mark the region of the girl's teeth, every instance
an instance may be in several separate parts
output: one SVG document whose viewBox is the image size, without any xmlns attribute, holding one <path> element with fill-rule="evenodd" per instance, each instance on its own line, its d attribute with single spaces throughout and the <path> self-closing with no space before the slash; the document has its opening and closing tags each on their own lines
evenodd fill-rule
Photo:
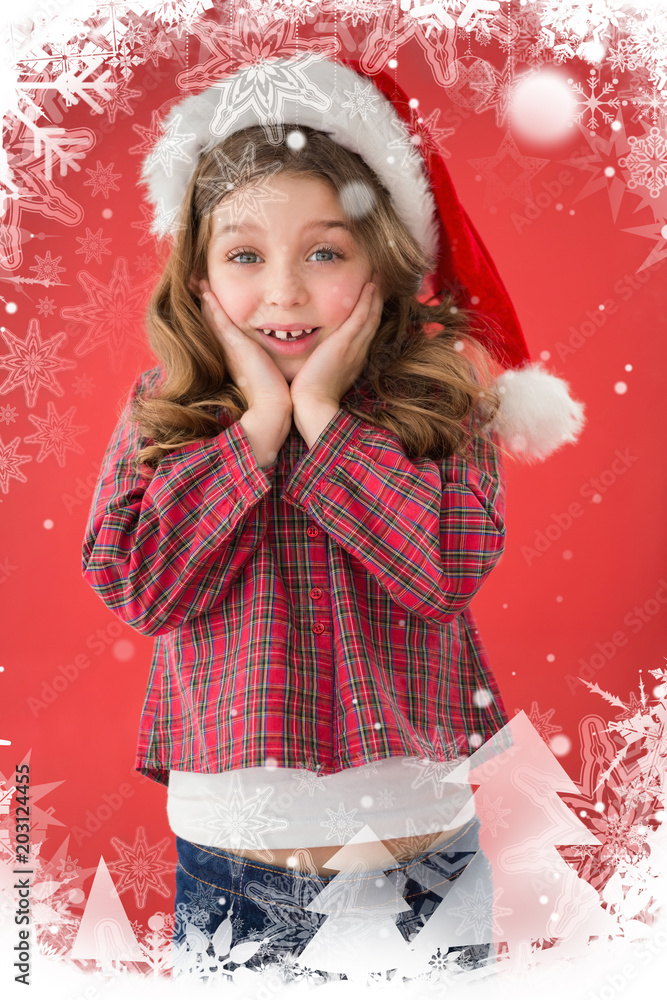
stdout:
<svg viewBox="0 0 667 1000">
<path fill-rule="evenodd" d="M 278 330 L 277 331 L 267 330 L 262 331 L 268 335 L 273 335 L 278 339 L 284 340 L 293 339 L 297 339 L 305 334 L 308 335 L 316 328 L 308 330 L 295 331 L 291 332 Z"/>
</svg>

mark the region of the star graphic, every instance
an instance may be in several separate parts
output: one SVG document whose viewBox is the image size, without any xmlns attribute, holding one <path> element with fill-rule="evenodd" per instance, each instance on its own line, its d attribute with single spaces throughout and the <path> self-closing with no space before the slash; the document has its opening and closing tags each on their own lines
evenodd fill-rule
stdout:
<svg viewBox="0 0 667 1000">
<path fill-rule="evenodd" d="M 6 394 L 23 384 L 27 406 L 34 407 L 40 387 L 48 388 L 55 396 L 63 397 L 64 391 L 54 372 L 75 368 L 76 362 L 57 357 L 57 349 L 68 337 L 63 331 L 45 340 L 41 338 L 39 321 L 34 317 L 30 321 L 26 338 L 22 340 L 14 335 L 5 327 L 0 332 L 10 349 L 10 354 L 0 357 L 0 367 L 11 372 L 0 386 L 0 394 Z"/>
<path fill-rule="evenodd" d="M 283 127 L 280 123 L 281 113 L 286 101 L 299 101 L 316 111 L 325 112 L 330 109 L 330 98 L 311 81 L 306 72 L 312 64 L 318 60 L 318 56 L 309 54 L 288 66 L 272 61 L 261 61 L 247 68 L 236 77 L 224 81 L 219 85 L 220 95 L 215 113 L 210 124 L 211 135 L 223 136 L 229 133 L 239 118 L 251 111 L 265 127 L 269 141 L 277 144 L 283 140 Z"/>
<path fill-rule="evenodd" d="M 79 454 L 84 453 L 84 449 L 73 438 L 90 429 L 86 426 L 75 426 L 70 424 L 77 409 L 73 406 L 61 416 L 57 412 L 54 403 L 47 403 L 47 418 L 40 418 L 33 414 L 29 414 L 28 418 L 37 429 L 34 434 L 24 437 L 24 443 L 35 443 L 40 445 L 40 451 L 36 459 L 38 463 L 44 461 L 50 454 L 54 455 L 59 466 L 64 467 L 65 463 L 65 452 L 69 450 Z"/>
<path fill-rule="evenodd" d="M 341 107 L 350 108 L 350 119 L 359 114 L 364 122 L 366 121 L 368 112 L 377 113 L 377 108 L 373 106 L 374 102 L 378 100 L 379 96 L 372 96 L 370 92 L 374 89 L 372 83 L 365 85 L 355 82 L 354 87 L 354 91 L 344 90 L 344 94 L 350 99 L 340 105 Z"/>
<path fill-rule="evenodd" d="M 115 180 L 119 179 L 123 174 L 113 174 L 114 162 L 110 163 L 106 167 L 102 165 L 101 161 L 97 160 L 95 171 L 86 167 L 86 173 L 89 174 L 89 180 L 83 182 L 83 186 L 87 186 L 92 188 L 92 198 L 100 192 L 106 200 L 111 190 L 120 191 L 119 187 L 115 184 Z"/>
<path fill-rule="evenodd" d="M 487 180 L 483 206 L 488 207 L 508 197 L 523 203 L 532 199 L 530 180 L 550 163 L 549 159 L 522 156 L 509 130 L 508 130 L 494 156 L 471 159 L 467 162 Z"/>
<path fill-rule="evenodd" d="M 32 456 L 28 455 L 17 454 L 17 449 L 21 440 L 20 436 L 15 437 L 7 446 L 0 435 L 0 489 L 3 493 L 7 494 L 9 490 L 9 481 L 12 477 L 20 482 L 27 482 L 25 475 L 19 471 L 19 465 L 32 460 Z"/>
<path fill-rule="evenodd" d="M 102 254 L 109 254 L 112 252 L 106 248 L 112 239 L 102 237 L 102 229 L 101 227 L 94 233 L 86 226 L 86 237 L 76 237 L 77 241 L 81 244 L 80 248 L 75 252 L 78 254 L 85 254 L 85 263 L 88 264 L 93 258 L 97 263 L 101 263 L 101 258 Z"/>
<path fill-rule="evenodd" d="M 116 261 L 109 284 L 104 284 L 85 271 L 79 272 L 78 279 L 88 298 L 88 302 L 81 305 L 63 308 L 60 313 L 64 317 L 88 326 L 88 332 L 76 346 L 74 352 L 80 358 L 104 344 L 108 347 L 114 370 L 118 370 L 129 345 L 130 338 L 140 344 L 140 331 L 143 326 L 147 293 L 153 284 L 150 280 L 142 283 L 130 279 L 128 263 L 124 257 L 119 257 Z"/>
<path fill-rule="evenodd" d="M 266 226 L 268 221 L 262 205 L 267 202 L 284 202 L 288 200 L 287 195 L 272 188 L 269 177 L 282 169 L 277 161 L 269 165 L 253 184 L 249 185 L 245 182 L 255 174 L 255 145 L 249 141 L 245 148 L 239 164 L 231 160 L 220 150 L 213 151 L 217 166 L 211 178 L 203 180 L 200 185 L 201 192 L 207 194 L 208 204 L 205 211 L 211 210 L 219 201 L 225 192 L 235 190 L 235 199 L 224 209 L 230 216 L 229 222 L 240 226 L 246 218 L 255 222 L 260 221 Z"/>
<path fill-rule="evenodd" d="M 182 120 L 182 115 L 176 115 L 168 125 L 162 124 L 157 136 L 152 136 L 149 130 L 142 129 L 146 136 L 143 146 L 145 147 L 149 141 L 149 137 L 153 137 L 153 141 L 148 148 L 149 153 L 146 166 L 150 169 L 158 162 L 168 177 L 173 177 L 174 162 L 179 161 L 194 165 L 196 158 L 196 152 L 187 151 L 187 145 L 197 138 L 194 133 L 179 132 L 179 126 Z M 130 152 L 141 148 L 141 144 L 132 148 Z M 138 130 L 142 127 L 133 125 L 134 130 Z"/>
<path fill-rule="evenodd" d="M 134 894 L 136 904 L 138 908 L 145 908 L 147 895 L 151 889 L 166 898 L 172 895 L 162 876 L 173 871 L 174 865 L 161 859 L 171 842 L 168 837 L 163 838 L 159 843 L 153 846 L 148 845 L 145 828 L 141 825 L 137 830 L 134 843 L 130 846 L 117 837 L 111 838 L 111 843 L 122 859 L 108 864 L 109 873 L 121 876 L 115 886 L 120 895 L 131 890 Z"/>
<path fill-rule="evenodd" d="M 667 213 L 663 218 L 651 223 L 638 227 L 624 229 L 623 231 L 650 239 L 654 239 L 655 243 L 648 255 L 642 263 L 637 269 L 638 272 L 667 258 Z"/>
<path fill-rule="evenodd" d="M 108 119 L 111 124 L 115 123 L 118 112 L 122 111 L 129 115 L 133 114 L 133 109 L 130 103 L 130 98 L 142 98 L 143 92 L 139 90 L 131 90 L 127 80 L 122 78 L 114 80 L 114 85 L 109 97 L 104 106 Z"/>
<path fill-rule="evenodd" d="M 586 183 L 572 203 L 576 203 L 602 190 L 607 191 L 614 222 L 615 223 L 626 188 L 619 169 L 619 156 L 629 150 L 622 114 L 619 110 L 616 120 L 617 127 L 611 131 L 609 140 L 605 140 L 590 129 L 578 124 L 579 129 L 591 152 L 582 156 L 576 155 L 560 162 L 568 166 L 583 170 L 590 175 Z"/>
</svg>

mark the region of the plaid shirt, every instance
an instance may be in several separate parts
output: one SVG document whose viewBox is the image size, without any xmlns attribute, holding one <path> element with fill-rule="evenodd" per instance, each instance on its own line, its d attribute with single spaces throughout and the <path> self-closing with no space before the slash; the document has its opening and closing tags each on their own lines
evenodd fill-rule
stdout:
<svg viewBox="0 0 667 1000">
<path fill-rule="evenodd" d="M 128 415 L 135 392 L 151 394 L 162 373 L 158 365 L 137 378 L 105 453 L 92 502 L 83 547 L 83 575 L 111 611 L 137 631 L 156 637 L 141 721 L 135 769 L 166 785 L 170 769 L 210 773 L 269 764 L 310 769 L 325 775 L 385 757 L 415 755 L 442 761 L 477 747 L 505 724 L 508 718 L 469 604 L 503 552 L 505 487 L 499 453 L 488 441 L 476 436 L 469 458 L 408 459 L 398 437 L 345 411 L 347 401 L 364 412 L 371 393 L 357 381 L 309 451 L 294 424 L 272 466 L 260 470 L 241 424 L 226 422 L 223 408 L 216 414 L 226 428 L 216 436 L 167 453 L 156 469 L 133 470 L 131 460 L 148 441 Z"/>
</svg>

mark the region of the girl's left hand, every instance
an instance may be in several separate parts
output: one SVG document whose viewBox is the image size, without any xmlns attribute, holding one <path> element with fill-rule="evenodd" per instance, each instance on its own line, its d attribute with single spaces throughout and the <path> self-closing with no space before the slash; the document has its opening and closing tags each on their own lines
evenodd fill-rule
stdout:
<svg viewBox="0 0 667 1000">
<path fill-rule="evenodd" d="M 338 406 L 340 399 L 353 384 L 364 368 L 371 341 L 379 326 L 382 313 L 383 301 L 379 288 L 370 282 L 364 285 L 356 304 L 349 317 L 320 344 L 299 370 L 290 383 L 290 394 L 295 405 L 297 398 L 330 402 Z"/>
</svg>

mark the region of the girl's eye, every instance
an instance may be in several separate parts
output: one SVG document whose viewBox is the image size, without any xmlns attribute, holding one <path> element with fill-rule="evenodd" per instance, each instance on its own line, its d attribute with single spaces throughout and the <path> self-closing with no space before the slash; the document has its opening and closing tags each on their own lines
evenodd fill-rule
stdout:
<svg viewBox="0 0 667 1000">
<path fill-rule="evenodd" d="M 237 259 L 237 257 L 244 256 L 257 256 L 254 251 L 242 249 L 234 251 L 227 255 L 227 259 L 235 263 L 240 263 Z"/>
<path fill-rule="evenodd" d="M 318 254 L 330 254 L 340 259 L 344 259 L 344 254 L 332 246 L 324 246 L 313 252 L 313 255 Z M 321 262 L 329 262 L 327 261 L 318 261 Z"/>
<path fill-rule="evenodd" d="M 239 257 L 258 257 L 255 251 L 244 248 L 230 252 L 227 256 L 227 260 L 239 264 L 244 264 L 249 262 L 238 260 Z M 342 251 L 332 246 L 327 245 L 319 248 L 313 252 L 312 256 L 319 254 L 328 254 L 340 259 L 344 259 L 345 255 Z M 324 263 L 333 262 L 331 257 L 328 259 L 314 261 L 318 263 Z M 248 263 L 254 263 L 252 260 Z"/>
</svg>

